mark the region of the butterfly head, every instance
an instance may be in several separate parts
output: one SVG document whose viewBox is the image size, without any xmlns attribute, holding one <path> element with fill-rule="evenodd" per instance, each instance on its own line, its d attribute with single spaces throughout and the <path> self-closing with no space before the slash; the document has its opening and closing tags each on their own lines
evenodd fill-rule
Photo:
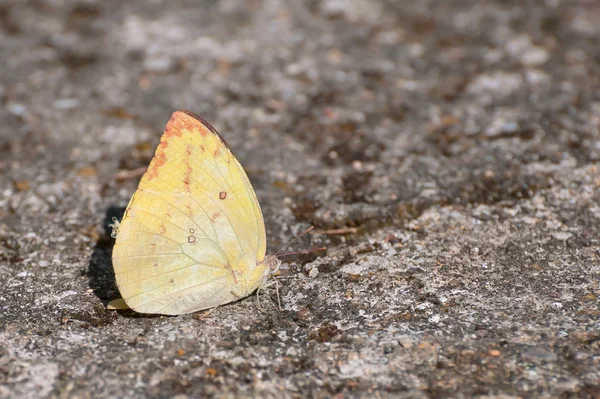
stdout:
<svg viewBox="0 0 600 399">
<path fill-rule="evenodd" d="M 282 262 L 281 261 L 276 255 L 270 255 L 266 257 L 265 262 L 268 267 L 267 270 L 268 275 L 276 274 L 280 267 Z"/>
<path fill-rule="evenodd" d="M 282 262 L 274 255 L 268 255 L 259 263 L 258 263 L 254 273 L 250 278 L 252 281 L 256 281 L 259 287 L 265 286 L 267 282 L 272 275 L 277 274 L 278 271 Z"/>
</svg>

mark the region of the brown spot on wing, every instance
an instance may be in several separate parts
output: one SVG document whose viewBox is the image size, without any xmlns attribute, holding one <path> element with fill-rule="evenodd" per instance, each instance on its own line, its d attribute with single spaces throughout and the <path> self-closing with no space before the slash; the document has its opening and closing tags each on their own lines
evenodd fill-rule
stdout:
<svg viewBox="0 0 600 399">
<path fill-rule="evenodd" d="M 215 134 L 216 130 L 207 122 L 199 116 L 195 115 L 188 111 L 180 110 L 173 113 L 171 118 L 169 122 L 170 125 L 181 134 L 182 130 L 187 130 L 194 133 L 200 133 L 203 137 L 211 133 Z"/>
<path fill-rule="evenodd" d="M 166 232 L 166 227 L 164 225 L 160 225 L 159 230 L 159 235 L 164 235 Z"/>
<path fill-rule="evenodd" d="M 186 147 L 185 163 L 187 167 L 185 176 L 184 181 L 185 187 L 187 192 L 189 193 L 190 191 L 190 180 L 192 172 L 192 169 L 190 165 L 190 160 L 192 153 L 192 148 L 190 144 L 187 144 Z"/>
<path fill-rule="evenodd" d="M 165 153 L 159 148 L 156 153 L 145 175 L 148 180 L 151 180 L 156 177 L 158 173 L 158 169 L 166 163 L 167 157 Z"/>
<path fill-rule="evenodd" d="M 154 164 L 153 166 L 157 168 L 161 166 L 167 161 L 167 157 L 165 152 L 161 151 L 160 151 L 155 155 L 154 160 Z"/>
<path fill-rule="evenodd" d="M 215 211 L 217 212 L 213 212 L 210 218 L 211 222 L 214 223 L 215 221 L 221 214 L 219 211 Z"/>
<path fill-rule="evenodd" d="M 165 137 L 168 139 L 172 137 L 173 136 L 181 137 L 182 133 L 181 131 L 175 128 L 171 125 L 167 125 L 167 126 L 164 133 L 164 137 Z"/>
<path fill-rule="evenodd" d="M 203 118 L 186 109 L 182 109 L 176 112 L 172 115 L 178 114 L 178 117 L 186 120 L 191 123 L 198 123 L 202 124 L 205 128 L 217 136 L 218 134 L 217 130 L 207 121 Z"/>
<path fill-rule="evenodd" d="M 190 191 L 190 182 L 192 170 L 191 166 L 188 163 L 184 179 L 183 181 L 185 190 L 189 193 Z"/>
<path fill-rule="evenodd" d="M 181 121 L 181 116 L 176 112 L 172 114 L 172 115 L 165 129 L 163 136 L 168 139 L 173 136 L 181 137 L 182 133 L 181 128 L 183 127 Z"/>
<path fill-rule="evenodd" d="M 238 283 L 237 277 L 236 276 L 236 272 L 229 263 L 228 261 L 227 264 L 226 263 L 225 268 L 230 270 L 235 284 L 237 285 Z"/>
<path fill-rule="evenodd" d="M 175 118 L 181 120 L 185 124 L 192 127 L 202 127 L 198 129 L 203 136 L 210 132 L 218 138 L 221 145 L 231 151 L 231 149 L 227 143 L 214 127 L 207 121 L 203 118 L 186 109 L 182 109 L 174 112 L 172 119 Z"/>
<path fill-rule="evenodd" d="M 225 200 L 227 196 L 227 192 L 225 191 L 221 191 L 219 194 L 219 199 L 224 200 Z"/>
</svg>

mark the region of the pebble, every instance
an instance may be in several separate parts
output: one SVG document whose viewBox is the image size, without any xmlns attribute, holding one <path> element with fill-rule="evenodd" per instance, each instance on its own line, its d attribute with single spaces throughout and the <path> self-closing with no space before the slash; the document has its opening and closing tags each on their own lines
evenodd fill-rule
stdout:
<svg viewBox="0 0 600 399">
<path fill-rule="evenodd" d="M 521 354 L 523 361 L 528 362 L 536 363 L 543 362 L 554 362 L 557 360 L 557 356 L 555 353 L 547 351 L 544 349 L 536 347 L 532 347 L 522 351 Z"/>
</svg>

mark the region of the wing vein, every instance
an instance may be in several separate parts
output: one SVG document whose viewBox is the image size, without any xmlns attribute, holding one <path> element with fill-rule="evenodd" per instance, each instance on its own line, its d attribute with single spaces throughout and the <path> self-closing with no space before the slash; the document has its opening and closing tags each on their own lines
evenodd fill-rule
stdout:
<svg viewBox="0 0 600 399">
<path fill-rule="evenodd" d="M 139 208 L 132 208 L 134 209 L 136 213 L 143 213 L 149 215 L 150 215 L 165 222 L 183 232 L 186 236 L 190 233 L 187 231 L 176 224 L 166 219 L 161 217 L 157 214 L 146 211 Z M 156 208 L 148 206 L 147 209 L 150 209 L 155 210 L 160 212 L 160 210 Z M 196 223 L 192 221 L 198 228 L 198 229 L 202 230 Z M 203 230 L 202 232 L 205 234 L 206 238 L 210 239 L 210 238 L 206 236 L 206 235 Z"/>
<path fill-rule="evenodd" d="M 181 297 L 183 296 L 178 296 L 171 301 L 167 304 L 159 309 L 158 312 L 160 312 L 174 303 L 183 298 Z M 221 285 L 219 290 L 218 288 L 209 298 L 205 299 L 204 303 L 205 302 L 215 297 L 218 293 L 222 291 L 222 287 Z M 185 289 L 181 291 L 186 291 L 190 288 L 196 288 L 192 286 L 192 287 L 185 288 Z M 228 294 L 226 292 L 226 294 L 224 297 Z M 215 281 L 217 280 L 213 280 L 213 282 Z"/>
<path fill-rule="evenodd" d="M 237 231 L 229 217 L 222 207 L 215 201 L 209 197 L 206 198 L 213 203 L 221 212 L 229 224 L 239 245 L 241 253 L 245 253 L 244 248 L 240 240 L 239 235 L 240 232 Z M 178 189 L 178 188 L 166 180 L 162 179 L 160 176 L 154 177 L 172 186 L 173 188 Z M 201 208 L 201 205 L 195 200 L 193 196 L 188 196 L 197 203 Z M 178 181 L 184 182 L 171 175 L 168 175 Z M 217 238 L 218 241 L 218 235 Z M 210 222 L 210 217 L 209 220 Z M 213 226 L 214 228 L 214 223 Z"/>
<path fill-rule="evenodd" d="M 201 157 L 206 160 L 213 165 L 223 180 L 227 185 L 231 191 L 235 193 L 235 191 L 228 180 L 222 173 L 216 162 L 215 157 L 205 156 Z M 253 217 L 249 214 L 247 209 L 242 204 L 240 200 L 236 195 L 236 200 L 248 218 L 252 220 L 256 220 L 257 218 L 255 212 L 253 208 Z M 215 140 L 214 134 L 210 135 L 217 146 L 217 147 L 222 148 L 234 159 L 236 158 L 231 151 L 221 143 L 216 141 Z M 202 170 L 207 170 L 202 165 L 196 162 L 190 157 L 189 161 L 193 162 L 195 166 Z M 188 150 L 177 142 L 178 141 L 173 140 L 173 144 L 174 144 L 183 151 L 187 151 Z M 216 178 L 209 173 L 206 174 L 219 186 L 222 184 L 218 182 Z M 189 135 L 190 139 L 198 146 L 202 144 L 196 141 L 194 135 Z M 242 168 L 238 161 L 236 165 L 238 169 Z M 178 130 L 183 134 L 185 134 L 181 130 L 174 126 L 174 128 Z M 260 227 L 255 223 L 255 228 Z M 251 200 L 254 198 L 248 198 Z"/>
<path fill-rule="evenodd" d="M 226 270 L 225 268 L 218 266 L 211 265 L 199 262 L 197 262 L 199 261 L 188 256 L 191 260 L 195 262 L 194 264 L 187 266 L 183 267 L 189 267 L 197 265 L 205 266 L 209 268 L 222 270 Z M 153 268 L 157 267 L 155 266 L 146 266 L 148 267 L 137 268 L 132 270 L 115 273 L 116 274 L 122 274 L 128 272 L 142 270 Z M 182 268 L 178 269 L 174 269 L 169 271 L 169 272 L 176 271 L 182 269 Z M 185 255 L 187 254 L 181 253 Z"/>
<path fill-rule="evenodd" d="M 162 191 L 160 188 L 153 185 L 147 185 L 146 187 L 142 188 L 142 192 L 146 193 L 155 197 L 162 201 L 166 204 L 172 207 L 181 213 L 194 223 L 198 228 L 206 237 L 210 239 L 209 235 L 198 225 L 196 221 L 195 221 L 182 210 L 178 207 L 160 196 L 147 189 L 152 187 Z M 195 201 L 193 197 L 186 193 L 186 195 L 190 197 L 202 210 L 210 223 L 210 218 L 209 218 L 207 213 L 203 207 L 196 201 Z M 213 227 L 214 236 L 217 237 L 216 231 L 213 224 L 211 223 L 211 227 Z M 159 178 L 161 181 L 165 180 Z M 176 188 L 175 186 L 171 185 L 172 187 Z M 151 207 L 153 209 L 157 209 L 152 207 Z M 215 244 L 219 244 L 215 242 Z"/>
<path fill-rule="evenodd" d="M 141 258 L 148 258 L 164 256 L 173 255 L 187 255 L 183 252 L 172 252 L 168 253 L 164 253 L 147 255 L 134 255 L 122 256 L 118 256 L 118 259 L 122 259 Z M 140 269 L 136 269 L 134 270 L 138 270 Z M 114 274 L 118 274 L 120 273 L 116 273 Z"/>
<path fill-rule="evenodd" d="M 181 243 L 168 237 L 164 236 L 154 233 L 146 231 L 139 230 L 125 229 L 126 230 L 121 230 L 123 231 L 139 233 L 147 234 L 153 236 L 157 236 L 166 239 L 175 243 L 179 245 L 181 245 Z M 119 244 L 115 244 L 115 246 L 117 245 L 121 245 Z M 130 216 L 128 216 L 132 218 L 134 217 Z"/>
<path fill-rule="evenodd" d="M 224 276 L 213 280 L 206 281 L 186 287 L 178 291 L 173 292 L 166 295 L 165 296 L 171 296 L 176 294 L 182 291 L 191 289 L 192 288 L 196 288 L 200 286 L 218 281 L 230 276 Z M 140 293 L 126 299 L 131 299 L 138 296 L 161 289 L 165 287 L 159 287 L 154 289 Z M 164 296 L 160 296 L 162 297 L 156 298 L 135 306 L 138 307 L 154 302 L 163 298 Z M 158 313 L 161 311 L 159 310 L 153 313 Z M 180 295 L 177 299 L 181 299 Z"/>
<path fill-rule="evenodd" d="M 129 282 L 119 286 L 125 287 L 134 284 L 149 280 L 153 278 L 162 276 L 171 273 L 182 270 L 198 265 L 205 266 L 210 268 L 214 268 L 222 270 L 226 270 L 224 269 L 219 267 L 202 264 L 196 263 L 195 264 L 189 265 L 175 269 L 156 274 L 144 279 Z M 136 269 L 132 271 L 143 270 L 141 269 Z M 149 268 L 145 268 L 143 269 L 147 269 Z"/>
<path fill-rule="evenodd" d="M 192 196 L 186 193 L 185 193 L 191 200 L 195 202 L 205 215 L 214 232 L 215 240 L 211 239 L 206 233 L 203 229 L 194 222 L 198 227 L 205 235 L 217 248 L 224 260 L 227 260 L 227 256 L 223 251 L 221 246 L 219 240 L 215 227 L 208 216 L 208 214 L 202 205 Z M 154 196 L 164 202 L 185 215 L 185 212 L 184 212 L 176 206 L 172 204 L 158 195 L 149 191 L 145 188 L 153 187 L 159 190 L 161 189 L 155 186 L 149 185 L 142 189 L 144 192 Z M 157 176 L 156 178 L 169 185 L 178 191 L 178 188 L 167 181 Z M 220 208 L 221 212 L 224 211 Z M 232 225 L 232 229 L 235 231 Z"/>
</svg>

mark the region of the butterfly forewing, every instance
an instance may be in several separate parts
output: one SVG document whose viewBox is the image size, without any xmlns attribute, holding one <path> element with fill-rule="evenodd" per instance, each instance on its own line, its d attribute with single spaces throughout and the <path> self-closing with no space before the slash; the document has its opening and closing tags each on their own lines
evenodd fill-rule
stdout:
<svg viewBox="0 0 600 399">
<path fill-rule="evenodd" d="M 139 312 L 149 313 L 180 314 L 213 307 L 235 300 L 255 289 L 258 281 L 248 281 L 246 277 L 265 258 L 266 242 L 264 223 L 259 205 L 247 175 L 227 145 L 211 125 L 188 111 L 176 111 L 170 120 L 154 156 L 127 208 L 117 234 L 113 255 L 113 263 L 118 287 L 127 305 Z"/>
</svg>

